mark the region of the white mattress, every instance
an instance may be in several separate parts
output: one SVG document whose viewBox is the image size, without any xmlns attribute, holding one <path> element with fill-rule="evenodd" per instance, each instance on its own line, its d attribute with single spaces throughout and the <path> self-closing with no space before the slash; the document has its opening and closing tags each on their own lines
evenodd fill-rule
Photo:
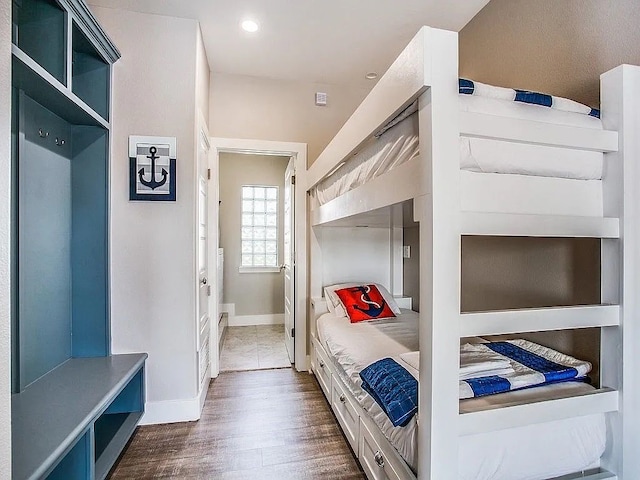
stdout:
<svg viewBox="0 0 640 480">
<path fill-rule="evenodd" d="M 558 421 L 463 437 L 460 443 L 459 464 L 461 480 L 539 480 L 597 467 L 606 443 L 606 430 L 604 414 L 597 414 L 572 418 Z M 380 407 L 361 388 L 360 371 L 372 362 L 385 357 L 396 357 L 403 353 L 418 350 L 418 313 L 403 309 L 403 314 L 397 318 L 351 324 L 347 318 L 325 314 L 317 319 L 318 338 L 329 354 L 356 399 L 369 414 L 390 442 L 413 469 L 417 468 L 417 430 L 415 416 L 406 427 L 394 427 Z M 589 385 L 578 383 L 564 383 L 497 395 L 461 401 L 460 412 L 465 413 L 492 408 L 498 405 L 505 406 L 513 402 L 538 401 L 557 396 L 559 392 L 569 395 L 576 395 L 592 389 Z"/>
<path fill-rule="evenodd" d="M 477 172 L 530 175 L 585 180 L 601 180 L 603 168 L 603 153 L 524 144 L 487 139 L 460 137 L 460 169 Z M 314 190 L 316 200 L 320 206 L 419 155 L 419 144 L 417 115 L 412 115 L 387 131 L 380 138 L 371 140 L 332 175 L 320 182 Z M 459 95 L 460 111 L 473 112 L 561 125 L 579 126 L 584 128 L 603 129 L 600 119 L 586 115 L 561 111 L 539 106 L 475 96 Z"/>
</svg>

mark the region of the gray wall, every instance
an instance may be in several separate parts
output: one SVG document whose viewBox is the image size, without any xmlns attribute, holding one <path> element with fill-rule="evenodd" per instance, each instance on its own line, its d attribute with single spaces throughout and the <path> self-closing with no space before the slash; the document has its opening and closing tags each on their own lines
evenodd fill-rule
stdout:
<svg viewBox="0 0 640 480">
<path fill-rule="evenodd" d="M 459 38 L 461 76 L 497 85 L 530 89 L 568 97 L 592 106 L 599 106 L 599 75 L 622 63 L 640 64 L 640 2 L 636 0 L 603 1 L 599 0 L 491 0 L 484 9 L 461 30 Z"/>
<path fill-rule="evenodd" d="M 240 244 L 241 222 L 241 185 L 274 185 L 279 186 L 278 258 L 281 264 L 283 253 L 283 201 L 284 173 L 290 157 L 249 155 L 230 153 L 220 153 L 220 245 L 224 250 L 224 278 L 223 282 L 224 294 L 223 303 L 234 303 L 236 315 L 260 315 L 284 313 L 284 278 L 282 273 L 239 273 L 241 254 Z"/>
<path fill-rule="evenodd" d="M 522 308 L 600 303 L 600 241 L 595 239 L 536 238 L 520 237 L 467 237 L 462 238 L 462 268 L 461 311 L 479 311 L 497 309 Z"/>
<path fill-rule="evenodd" d="M 11 429 L 7 427 L 11 424 L 11 359 L 10 304 L 11 293 L 10 284 L 10 255 L 9 248 L 10 242 L 11 148 L 10 108 L 11 62 L 11 0 L 1 0 L 0 5 L 0 71 L 0 425 L 4 426 L 0 431 L 0 469 L 3 478 L 11 478 Z"/>
</svg>

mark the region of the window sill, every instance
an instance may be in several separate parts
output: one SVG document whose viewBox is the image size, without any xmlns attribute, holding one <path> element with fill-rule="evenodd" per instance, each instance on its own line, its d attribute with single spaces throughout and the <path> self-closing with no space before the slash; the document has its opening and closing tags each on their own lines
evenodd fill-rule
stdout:
<svg viewBox="0 0 640 480">
<path fill-rule="evenodd" d="M 242 266 L 238 268 L 239 273 L 280 273 L 281 270 L 280 267 L 242 267 Z"/>
</svg>

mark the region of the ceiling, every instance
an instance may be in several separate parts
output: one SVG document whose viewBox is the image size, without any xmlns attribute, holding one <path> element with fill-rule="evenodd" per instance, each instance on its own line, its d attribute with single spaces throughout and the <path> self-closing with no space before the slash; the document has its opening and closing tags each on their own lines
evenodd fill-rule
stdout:
<svg viewBox="0 0 640 480">
<path fill-rule="evenodd" d="M 275 78 L 323 83 L 371 86 L 371 81 L 365 79 L 365 74 L 372 71 L 382 74 L 423 24 L 458 31 L 486 5 L 489 0 L 234 0 L 87 0 L 92 5 L 185 18 L 197 19 L 200 23 L 210 67 L 213 72 Z M 248 17 L 260 23 L 260 31 L 252 34 L 242 31 L 238 24 Z"/>
</svg>

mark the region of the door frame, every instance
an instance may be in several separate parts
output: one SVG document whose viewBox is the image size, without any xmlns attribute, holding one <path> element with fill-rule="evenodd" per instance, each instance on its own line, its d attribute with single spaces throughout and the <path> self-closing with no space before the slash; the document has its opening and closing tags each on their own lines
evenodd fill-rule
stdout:
<svg viewBox="0 0 640 480">
<path fill-rule="evenodd" d="M 206 327 L 203 335 L 209 335 L 209 362 L 204 373 L 204 379 L 201 384 L 200 377 L 200 359 L 199 354 L 202 341 L 200 334 L 200 325 L 199 305 L 201 289 L 199 263 L 199 201 L 201 172 L 206 183 L 207 201 L 206 209 L 207 213 L 207 278 L 210 285 L 211 277 L 211 267 L 212 247 L 216 248 L 215 252 L 217 257 L 217 238 L 212 240 L 210 223 L 212 219 L 210 214 L 211 204 L 209 197 L 212 193 L 211 182 L 207 179 L 212 163 L 212 150 L 211 139 L 203 113 L 198 109 L 196 141 L 196 153 L 195 180 L 196 184 L 194 201 L 196 207 L 194 212 L 195 232 L 195 254 L 194 258 L 195 280 L 195 296 L 196 300 L 195 317 L 196 330 L 195 335 L 196 370 L 197 374 L 196 383 L 196 391 L 199 398 L 199 413 L 203 409 L 208 389 L 208 385 L 214 368 L 212 355 L 217 351 L 217 346 L 211 343 L 212 338 L 211 331 L 213 319 L 217 317 L 217 304 L 211 302 L 211 295 L 208 300 L 208 332 Z M 202 140 L 206 142 L 207 152 L 206 164 L 201 164 L 199 156 L 200 152 L 200 145 Z"/>
<path fill-rule="evenodd" d="M 293 157 L 296 177 L 296 187 L 294 197 L 295 212 L 294 235 L 295 266 L 294 270 L 295 292 L 294 307 L 295 317 L 294 321 L 295 335 L 294 343 L 295 355 L 295 367 L 297 371 L 307 371 L 309 367 L 309 357 L 307 351 L 307 212 L 306 190 L 307 143 L 286 142 L 251 139 L 238 139 L 211 137 L 211 180 L 209 184 L 209 246 L 217 251 L 219 216 L 219 153 L 237 153 L 261 155 L 271 155 Z M 215 321 L 211 321 L 212 363 L 212 377 L 217 377 L 219 373 L 218 330 L 218 314 Z M 210 302 L 217 302 L 217 270 L 209 257 L 209 276 L 215 271 L 215 294 L 210 297 Z"/>
</svg>

